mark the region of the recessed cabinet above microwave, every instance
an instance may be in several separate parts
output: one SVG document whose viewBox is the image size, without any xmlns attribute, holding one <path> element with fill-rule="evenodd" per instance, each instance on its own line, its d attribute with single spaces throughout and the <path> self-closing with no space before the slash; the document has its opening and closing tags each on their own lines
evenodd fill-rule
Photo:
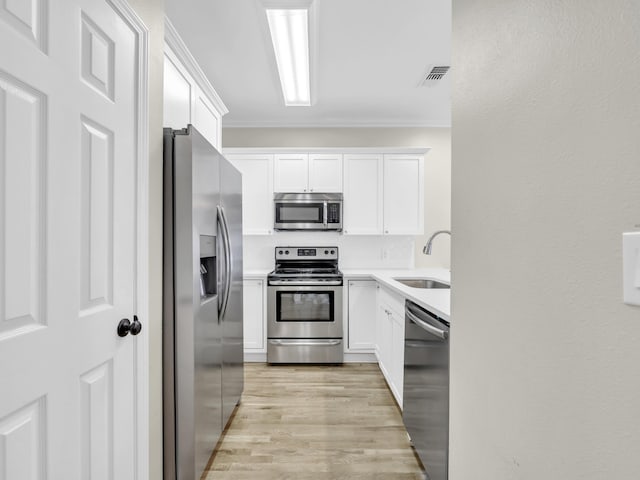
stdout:
<svg viewBox="0 0 640 480">
<path fill-rule="evenodd" d="M 317 154 L 291 153 L 274 155 L 274 193 L 302 193 L 325 192 L 342 192 L 343 183 L 342 166 L 342 154 Z"/>
</svg>

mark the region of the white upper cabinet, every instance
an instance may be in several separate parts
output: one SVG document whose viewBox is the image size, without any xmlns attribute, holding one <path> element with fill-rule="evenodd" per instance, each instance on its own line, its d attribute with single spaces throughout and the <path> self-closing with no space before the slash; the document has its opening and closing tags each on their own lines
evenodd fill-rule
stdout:
<svg viewBox="0 0 640 480">
<path fill-rule="evenodd" d="M 328 192 L 342 192 L 342 154 L 317 154 L 295 153 L 286 153 L 284 154 L 276 154 L 274 158 L 274 191 L 291 193 Z"/>
<path fill-rule="evenodd" d="M 192 123 L 201 134 L 214 146 L 220 151 L 221 145 L 221 116 L 212 103 L 198 86 L 194 90 L 194 101 Z"/>
<path fill-rule="evenodd" d="M 273 227 L 273 154 L 225 154 L 226 158 L 242 173 L 243 209 L 243 234 L 271 234 Z"/>
<path fill-rule="evenodd" d="M 192 85 L 188 76 L 183 71 L 174 55 L 169 51 L 165 53 L 164 62 L 164 81 L 163 126 L 176 129 L 183 128 L 191 121 L 191 107 Z"/>
<path fill-rule="evenodd" d="M 302 193 L 308 191 L 308 166 L 309 154 L 276 154 L 274 157 L 274 192 L 297 192 Z"/>
<path fill-rule="evenodd" d="M 226 148 L 224 154 L 243 172 L 244 211 L 244 234 L 271 234 L 273 229 L 273 193 L 343 192 L 343 235 L 423 235 L 424 225 L 424 153 L 428 150 L 423 148 L 376 149 L 372 148 L 346 148 L 342 151 L 336 148 L 299 149 L 273 148 Z"/>
<path fill-rule="evenodd" d="M 164 78 L 163 107 L 163 126 L 178 129 L 184 128 L 191 123 L 215 148 L 221 150 L 222 118 L 228 111 L 226 107 L 189 51 L 171 23 L 165 18 Z"/>
<path fill-rule="evenodd" d="M 310 192 L 343 192 L 343 154 L 309 154 L 309 175 L 308 184 Z"/>
<path fill-rule="evenodd" d="M 395 154 L 384 154 L 384 171 L 383 206 L 384 234 L 409 235 L 418 235 L 424 233 L 424 160 L 423 155 Z"/>
<path fill-rule="evenodd" d="M 383 154 L 344 154 L 344 161 L 343 234 L 367 234 L 372 235 L 383 234 Z"/>
</svg>

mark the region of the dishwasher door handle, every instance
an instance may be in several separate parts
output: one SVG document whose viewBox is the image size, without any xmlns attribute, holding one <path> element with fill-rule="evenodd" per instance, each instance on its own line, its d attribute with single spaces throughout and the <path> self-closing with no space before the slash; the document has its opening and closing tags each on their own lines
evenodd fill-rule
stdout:
<svg viewBox="0 0 640 480">
<path fill-rule="evenodd" d="M 289 340 L 269 339 L 269 343 L 274 345 L 281 346 L 336 346 L 340 344 L 342 340 Z"/>
<path fill-rule="evenodd" d="M 437 328 L 431 325 L 415 316 L 412 312 L 406 310 L 405 313 L 407 317 L 411 321 L 426 331 L 434 335 L 443 340 L 447 340 L 449 335 L 448 332 Z"/>
</svg>

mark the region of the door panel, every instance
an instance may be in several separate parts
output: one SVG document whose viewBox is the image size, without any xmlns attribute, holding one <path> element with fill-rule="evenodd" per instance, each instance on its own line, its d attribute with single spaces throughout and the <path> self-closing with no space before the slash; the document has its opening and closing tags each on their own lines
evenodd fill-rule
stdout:
<svg viewBox="0 0 640 480">
<path fill-rule="evenodd" d="M 4 459 L 0 475 L 0 480 L 25 479 L 43 479 L 45 475 L 45 455 L 42 446 L 45 442 L 45 398 L 41 398 L 6 416 L 0 421 L 0 458 Z"/>
<path fill-rule="evenodd" d="M 0 480 L 63 479 L 134 479 L 137 399 L 135 384 L 136 359 L 135 336 L 117 337 L 117 322 L 136 313 L 136 210 L 138 66 L 139 34 L 118 8 L 125 3 L 102 0 L 67 0 L 55 3 L 42 0 L 5 0 L 0 7 L 0 44 L 12 46 L 0 50 L 0 214 L 0 350 Z"/>
<path fill-rule="evenodd" d="M 0 227 L 4 235 L 0 236 L 0 310 L 0 340 L 33 329 L 46 323 L 44 307 L 45 291 L 43 265 L 45 259 L 43 250 L 44 226 L 43 190 L 45 182 L 44 153 L 45 140 L 44 133 L 45 95 L 0 71 L 0 118 L 4 119 L 3 130 L 0 134 L 0 149 L 3 153 L 3 166 L 0 170 L 0 183 L 3 194 L 0 198 Z"/>
<path fill-rule="evenodd" d="M 222 426 L 224 428 L 241 396 L 244 385 L 243 354 L 243 260 L 242 237 L 242 177 L 239 171 L 227 160 L 221 160 L 220 165 L 221 187 L 221 201 L 228 223 L 231 259 L 231 277 L 229 298 L 225 315 L 221 320 L 223 329 L 222 402 L 223 411 Z"/>
</svg>

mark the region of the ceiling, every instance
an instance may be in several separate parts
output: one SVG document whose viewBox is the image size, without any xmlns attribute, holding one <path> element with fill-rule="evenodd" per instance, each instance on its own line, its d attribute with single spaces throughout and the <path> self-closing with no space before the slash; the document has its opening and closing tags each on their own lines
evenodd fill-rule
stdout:
<svg viewBox="0 0 640 480">
<path fill-rule="evenodd" d="M 315 33 L 310 33 L 316 49 L 312 51 L 312 107 L 285 107 L 264 10 L 260 0 L 166 0 L 166 14 L 230 111 L 223 119 L 223 126 L 451 126 L 451 71 L 432 86 L 419 86 L 430 68 L 435 65 L 450 65 L 451 23 L 451 0 L 315 0 Z"/>
</svg>

